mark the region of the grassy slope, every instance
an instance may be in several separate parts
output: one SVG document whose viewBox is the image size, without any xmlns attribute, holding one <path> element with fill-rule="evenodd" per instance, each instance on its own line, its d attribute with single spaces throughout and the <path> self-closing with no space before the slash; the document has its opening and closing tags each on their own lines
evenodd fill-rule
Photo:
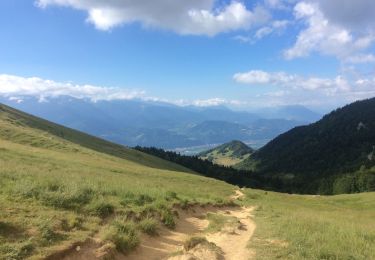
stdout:
<svg viewBox="0 0 375 260">
<path fill-rule="evenodd" d="M 245 144 L 239 141 L 233 141 L 219 146 L 207 151 L 200 153 L 199 157 L 204 160 L 208 160 L 216 164 L 226 166 L 233 166 L 242 162 L 248 158 L 253 151 L 252 149 Z"/>
<path fill-rule="evenodd" d="M 34 146 L 39 146 L 48 148 L 52 148 L 55 146 L 51 143 L 57 138 L 49 136 L 49 140 L 45 140 L 41 141 L 40 136 L 47 132 L 51 135 L 61 138 L 57 142 L 68 141 L 93 150 L 111 155 L 147 166 L 157 168 L 180 171 L 191 172 L 192 171 L 179 165 L 165 161 L 160 159 L 120 145 L 71 129 L 25 113 L 2 104 L 0 104 L 0 119 L 2 124 L 7 123 L 6 127 L 2 125 L 0 138 L 23 144 L 28 144 Z M 12 130 L 9 124 L 11 123 L 13 128 L 15 125 L 25 127 L 21 130 L 28 133 L 26 135 L 16 130 Z M 38 136 L 34 136 L 36 129 L 40 130 Z M 32 127 L 32 131 L 27 129 Z M 33 135 L 33 139 L 29 137 Z M 59 147 L 59 144 L 54 145 Z"/>
<path fill-rule="evenodd" d="M 244 203 L 259 206 L 255 212 L 255 219 L 257 227 L 254 237 L 251 242 L 250 246 L 256 249 L 258 259 L 375 259 L 375 193 L 366 193 L 349 195 L 325 196 L 308 196 L 284 194 L 254 190 L 246 190 L 247 199 Z"/>
<path fill-rule="evenodd" d="M 61 127 L 57 130 L 54 125 L 23 114 L 15 113 L 7 108 L 2 107 L 0 120 L 0 259 L 22 259 L 28 256 L 37 257 L 44 256 L 75 241 L 84 240 L 92 233 L 99 229 L 104 217 L 115 214 L 114 224 L 129 217 L 140 219 L 156 214 L 167 226 L 173 226 L 173 215 L 170 208 L 173 203 L 186 203 L 186 201 L 211 202 L 220 202 L 223 196 L 229 196 L 233 190 L 232 185 L 180 171 L 187 171 L 183 167 L 137 152 Z M 102 153 L 78 145 L 55 135 L 55 131 L 62 131 L 64 137 L 82 143 L 86 146 L 95 145 L 97 150 L 102 150 L 101 143 L 106 146 Z M 113 242 L 126 240 L 127 234 L 116 234 L 107 238 Z M 119 151 L 118 156 L 111 156 L 108 151 Z M 53 134 L 42 131 L 46 125 Z M 30 128 L 35 125 L 40 129 Z"/>
<path fill-rule="evenodd" d="M 246 159 L 251 155 L 249 154 L 239 157 L 233 156 L 233 152 L 229 151 L 224 153 L 221 153 L 215 150 L 204 156 L 200 156 L 201 159 L 211 161 L 216 164 L 226 166 L 232 166 L 240 163 Z"/>
</svg>

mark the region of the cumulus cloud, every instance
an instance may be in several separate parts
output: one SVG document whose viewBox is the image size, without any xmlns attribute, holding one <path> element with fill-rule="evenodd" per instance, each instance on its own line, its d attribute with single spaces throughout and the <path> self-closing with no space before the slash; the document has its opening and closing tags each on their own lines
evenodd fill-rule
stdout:
<svg viewBox="0 0 375 260">
<path fill-rule="evenodd" d="M 330 22 L 343 27 L 348 28 L 352 30 L 359 31 L 369 31 L 374 30 L 375 22 L 375 1 L 371 0 L 328 0 L 313 0 L 318 3 L 321 9 L 325 16 Z"/>
<path fill-rule="evenodd" d="M 131 100 L 136 99 L 140 100 L 167 103 L 182 106 L 191 106 L 206 107 L 224 105 L 238 106 L 243 104 L 243 102 L 236 100 L 229 100 L 217 97 L 213 98 L 192 100 L 171 100 L 155 97 L 146 96 L 144 91 L 133 91 L 120 88 L 107 87 L 88 85 L 81 85 L 69 83 L 65 83 L 48 80 L 36 77 L 28 77 L 30 78 L 4 74 L 0 74 L 0 96 L 8 98 L 11 101 L 18 103 L 22 103 L 25 97 L 33 96 L 39 99 L 39 102 L 48 102 L 50 98 L 65 96 L 81 99 L 89 100 L 93 102 L 105 100 L 107 101 L 116 100 Z"/>
<path fill-rule="evenodd" d="M 289 9 L 290 4 L 291 4 L 297 1 L 298 0 L 264 0 L 265 5 L 269 8 L 272 9 L 285 10 Z"/>
<path fill-rule="evenodd" d="M 264 99 L 267 102 L 275 103 L 312 105 L 325 104 L 323 105 L 332 104 L 333 106 L 375 96 L 375 77 L 368 78 L 364 77 L 350 78 L 340 75 L 333 78 L 306 77 L 295 74 L 290 74 L 283 72 L 269 72 L 258 70 L 254 70 L 244 73 L 238 73 L 233 76 L 234 80 L 239 83 L 255 86 L 269 86 L 282 88 L 275 91 L 263 93 L 258 96 L 260 100 Z"/>
<path fill-rule="evenodd" d="M 23 100 L 17 97 L 22 96 L 33 96 L 38 97 L 40 101 L 42 101 L 49 97 L 69 96 L 81 99 L 89 99 L 93 101 L 104 100 L 116 100 L 114 99 L 122 100 L 140 98 L 144 98 L 144 92 L 140 91 L 131 91 L 118 88 L 111 88 L 89 85 L 78 85 L 70 83 L 63 83 L 50 80 L 47 80 L 36 77 L 32 77 L 26 78 L 12 75 L 0 74 L 0 95 L 8 97 L 14 100 L 20 100 L 21 103 Z"/>
<path fill-rule="evenodd" d="M 375 78 L 371 79 L 366 79 L 362 78 L 354 81 L 346 78 L 340 75 L 333 78 L 305 77 L 295 74 L 290 74 L 283 72 L 269 72 L 258 70 L 253 70 L 248 72 L 235 74 L 233 77 L 236 82 L 251 85 L 269 85 L 294 89 L 312 90 L 323 90 L 327 93 L 348 92 L 361 89 L 363 91 L 374 91 L 375 82 Z"/>
<path fill-rule="evenodd" d="M 373 43 L 375 39 L 374 35 L 371 31 L 361 32 L 353 31 L 349 28 L 345 27 L 343 23 L 335 23 L 330 21 L 322 10 L 320 4 L 325 5 L 320 2 L 330 2 L 329 7 L 331 7 L 335 4 L 338 13 L 342 12 L 341 8 L 343 4 L 337 0 L 333 5 L 330 1 L 321 1 L 314 0 L 310 1 L 302 1 L 296 4 L 294 8 L 294 14 L 295 18 L 298 22 L 302 22 L 306 24 L 306 28 L 301 31 L 298 35 L 294 46 L 286 50 L 284 53 L 285 59 L 291 59 L 309 56 L 311 53 L 316 52 L 325 55 L 332 55 L 337 57 L 341 60 L 352 61 L 350 60 L 366 62 L 371 59 L 363 59 L 363 57 L 370 55 L 365 53 L 364 53 Z M 358 1 L 352 1 L 353 5 Z M 359 55 L 361 55 L 362 59 L 358 59 Z"/>
<path fill-rule="evenodd" d="M 254 35 L 246 35 L 248 36 L 242 35 L 238 35 L 233 38 L 235 40 L 239 41 L 243 43 L 251 43 L 253 44 L 267 36 L 271 35 L 272 34 L 276 34 L 281 35 L 285 30 L 291 23 L 291 21 L 285 20 L 276 20 L 268 22 L 268 25 L 261 27 L 255 31 Z"/>
<path fill-rule="evenodd" d="M 257 5 L 253 10 L 249 10 L 242 2 L 237 1 L 233 1 L 226 5 L 219 8 L 215 6 L 215 0 L 191 0 L 187 1 L 183 0 L 156 0 L 152 1 L 146 0 L 84 0 L 37 0 L 37 6 L 44 8 L 55 5 L 63 6 L 85 11 L 88 13 L 87 21 L 95 25 L 96 29 L 107 30 L 120 25 L 138 22 L 147 27 L 154 27 L 166 29 L 174 31 L 180 34 L 203 35 L 207 35 L 212 36 L 224 32 L 228 32 L 233 30 L 248 29 L 257 24 L 262 24 L 270 18 L 269 13 L 263 8 Z"/>
<path fill-rule="evenodd" d="M 273 33 L 279 33 L 283 31 L 290 23 L 290 21 L 286 20 L 274 20 L 269 26 L 265 26 L 257 30 L 255 34 L 255 38 L 258 40 L 259 40 Z"/>
<path fill-rule="evenodd" d="M 359 55 L 355 55 L 347 57 L 344 61 L 348 63 L 356 64 L 361 63 L 374 63 L 375 61 L 375 55 L 371 54 L 357 54 Z"/>
</svg>

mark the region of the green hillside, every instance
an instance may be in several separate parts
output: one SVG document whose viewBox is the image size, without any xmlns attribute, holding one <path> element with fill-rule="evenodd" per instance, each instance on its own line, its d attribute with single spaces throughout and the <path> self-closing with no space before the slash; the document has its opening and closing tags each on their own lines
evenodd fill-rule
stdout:
<svg viewBox="0 0 375 260">
<path fill-rule="evenodd" d="M 350 194 L 330 196 L 305 195 L 285 194 L 246 189 L 245 192 L 246 196 L 243 202 L 246 205 L 257 205 L 255 216 L 257 228 L 249 246 L 255 249 L 256 253 L 255 259 L 265 260 L 274 259 L 290 260 L 313 259 L 352 259 L 360 260 L 375 259 L 375 193 Z"/>
<path fill-rule="evenodd" d="M 78 243 L 83 246 L 87 241 L 99 241 L 91 250 L 107 250 L 115 253 L 115 259 L 125 259 L 126 253 L 135 249 L 143 239 L 165 241 L 169 239 L 157 234 L 162 227 L 173 229 L 180 217 L 175 209 L 185 209 L 182 214 L 201 210 L 203 205 L 223 206 L 229 203 L 229 198 L 238 187 L 190 173 L 187 169 L 172 163 L 68 129 L 1 105 L 0 119 L 0 259 L 64 259 L 64 250 L 71 248 L 76 252 Z M 374 193 L 368 193 L 328 197 L 324 196 L 306 196 L 283 194 L 258 190 L 244 189 L 245 196 L 235 202 L 248 207 L 255 207 L 252 218 L 257 225 L 255 235 L 249 238 L 249 248 L 256 251 L 256 259 L 375 259 Z M 220 230 L 220 218 L 212 218 L 213 214 L 199 215 L 200 220 L 206 218 L 210 225 Z M 103 255 L 112 259 L 112 255 Z"/>
<path fill-rule="evenodd" d="M 179 165 L 167 162 L 156 157 L 150 156 L 114 143 L 62 126 L 17 110 L 0 103 L 0 118 L 2 126 L 0 130 L 1 139 L 11 141 L 16 143 L 25 144 L 37 147 L 42 147 L 50 149 L 59 149 L 62 143 L 71 142 L 83 147 L 94 150 L 98 152 L 114 156 L 146 166 L 170 170 L 189 172 L 192 171 Z M 28 128 L 34 129 L 30 132 Z M 47 138 L 44 132 L 48 133 Z"/>
<path fill-rule="evenodd" d="M 107 216 L 115 215 L 114 221 L 107 223 L 108 227 L 129 217 L 140 219 L 153 215 L 159 216 L 163 224 L 173 228 L 175 218 L 172 211 L 172 204 L 185 204 L 189 202 L 212 203 L 220 203 L 233 192 L 233 187 L 225 183 L 194 174 L 186 173 L 187 169 L 172 163 L 98 139 L 70 129 L 65 128 L 6 107 L 1 105 L 0 121 L 0 259 L 23 259 L 29 256 L 40 258 L 70 245 L 75 241 L 83 241 L 98 230 Z M 107 240 L 127 240 L 116 233 L 108 235 Z M 131 243 L 127 246 L 132 247 Z"/>
<path fill-rule="evenodd" d="M 308 193 L 345 193 L 375 190 L 375 98 L 357 102 L 334 111 L 315 123 L 307 126 L 297 127 L 281 135 L 256 152 L 249 158 L 237 166 L 242 169 L 254 169 L 266 177 L 271 177 L 274 187 L 278 187 L 284 191 Z"/>
<path fill-rule="evenodd" d="M 249 147 L 245 144 L 243 142 L 234 140 L 228 143 L 223 144 L 207 151 L 203 152 L 198 155 L 201 159 L 207 160 L 219 165 L 232 166 L 241 162 L 249 157 L 254 151 L 253 149 Z"/>
</svg>

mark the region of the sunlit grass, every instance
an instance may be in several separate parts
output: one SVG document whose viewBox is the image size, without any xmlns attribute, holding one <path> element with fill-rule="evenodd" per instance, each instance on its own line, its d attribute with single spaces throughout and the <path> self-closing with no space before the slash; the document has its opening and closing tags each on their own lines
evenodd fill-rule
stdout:
<svg viewBox="0 0 375 260">
<path fill-rule="evenodd" d="M 245 203 L 259 205 L 254 215 L 257 227 L 254 237 L 249 245 L 257 250 L 257 259 L 375 259 L 375 193 L 367 193 L 351 195 L 328 196 L 303 196 L 251 190 L 246 190 L 247 199 Z"/>
<path fill-rule="evenodd" d="M 31 128 L 13 118 L 10 121 L 6 114 L 0 111 L 0 259 L 23 259 L 28 257 L 37 258 L 48 255 L 77 241 L 83 241 L 101 229 L 102 225 L 108 225 L 108 230 L 112 230 L 105 239 L 112 242 L 122 251 L 129 251 L 137 245 L 138 231 L 155 235 L 156 227 L 155 221 L 170 228 L 174 228 L 176 216 L 173 211 L 173 205 L 193 202 L 204 203 L 222 201 L 223 196 L 228 197 L 233 191 L 233 187 L 225 183 L 199 176 L 180 166 L 128 149 L 116 147 L 116 149 L 123 149 L 120 156 L 113 156 L 105 150 L 101 152 L 86 148 L 40 130 Z M 119 217 L 125 226 L 128 221 L 134 223 L 134 230 L 127 232 L 115 225 L 114 219 L 118 222 Z M 104 220 L 109 216 L 110 222 Z M 138 164 L 135 157 L 139 157 Z"/>
</svg>

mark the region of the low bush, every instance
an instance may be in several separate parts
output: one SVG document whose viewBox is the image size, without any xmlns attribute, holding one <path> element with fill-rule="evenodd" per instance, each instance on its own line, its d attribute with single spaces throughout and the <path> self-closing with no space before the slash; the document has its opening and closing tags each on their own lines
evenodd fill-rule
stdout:
<svg viewBox="0 0 375 260">
<path fill-rule="evenodd" d="M 89 211 L 94 215 L 103 218 L 105 218 L 109 216 L 114 213 L 115 209 L 115 207 L 110 203 L 103 201 L 97 201 L 89 205 Z"/>
<path fill-rule="evenodd" d="M 61 234 L 60 234 L 54 230 L 50 223 L 47 223 L 45 224 L 39 228 L 39 230 L 42 241 L 41 241 L 43 245 L 50 245 L 58 241 L 62 240 L 64 236 Z"/>
<path fill-rule="evenodd" d="M 121 221 L 117 220 L 115 221 L 114 221 L 104 237 L 105 240 L 110 241 L 115 244 L 117 250 L 121 251 L 119 252 L 127 253 L 139 245 L 140 241 L 137 233 L 135 224 L 131 222 L 125 223 Z"/>
<path fill-rule="evenodd" d="M 192 249 L 198 245 L 204 243 L 208 243 L 207 239 L 203 237 L 193 237 L 189 238 L 189 239 L 185 241 L 184 245 L 184 249 L 187 251 L 191 250 Z"/>
<path fill-rule="evenodd" d="M 176 225 L 176 224 L 173 212 L 169 209 L 165 209 L 160 211 L 160 215 L 162 223 L 167 227 L 171 229 L 174 229 Z"/>
<path fill-rule="evenodd" d="M 26 258 L 31 255 L 31 254 L 35 249 L 35 247 L 33 243 L 29 240 L 27 241 L 16 245 L 12 244 L 0 244 L 0 254 L 5 256 L 4 260 L 5 259 L 14 260 L 21 260 Z"/>
<path fill-rule="evenodd" d="M 158 225 L 156 221 L 157 220 L 155 220 L 151 218 L 147 218 L 145 219 L 144 219 L 138 223 L 138 227 L 142 232 L 153 236 L 157 235 L 157 229 Z"/>
</svg>

